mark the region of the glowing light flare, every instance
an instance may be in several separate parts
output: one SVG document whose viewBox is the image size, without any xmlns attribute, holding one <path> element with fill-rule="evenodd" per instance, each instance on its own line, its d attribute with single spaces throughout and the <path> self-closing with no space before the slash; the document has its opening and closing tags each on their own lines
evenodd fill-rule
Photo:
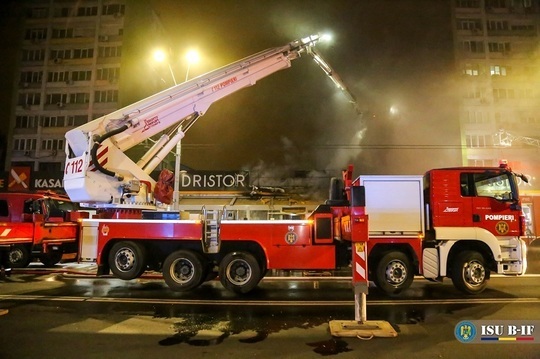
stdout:
<svg viewBox="0 0 540 359">
<path fill-rule="evenodd" d="M 328 33 L 322 33 L 324 34 L 320 35 L 320 41 L 323 42 L 331 42 L 333 41 L 333 37 L 332 34 Z"/>
<path fill-rule="evenodd" d="M 158 49 L 153 52 L 153 57 L 156 61 L 160 62 L 164 62 L 165 61 L 167 57 L 165 52 L 163 50 L 159 49 Z"/>
<path fill-rule="evenodd" d="M 186 53 L 185 57 L 189 64 L 194 64 L 199 62 L 200 61 L 200 57 L 197 51 L 195 50 L 190 50 Z"/>
</svg>

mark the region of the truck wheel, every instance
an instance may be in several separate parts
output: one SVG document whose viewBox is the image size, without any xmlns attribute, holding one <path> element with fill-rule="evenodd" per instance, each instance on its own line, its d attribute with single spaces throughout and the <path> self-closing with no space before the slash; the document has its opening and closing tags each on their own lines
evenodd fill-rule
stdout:
<svg viewBox="0 0 540 359">
<path fill-rule="evenodd" d="M 8 254 L 8 260 L 12 268 L 23 268 L 28 266 L 31 261 L 30 253 L 27 247 L 22 245 L 16 245 L 11 248 Z"/>
<path fill-rule="evenodd" d="M 219 275 L 222 285 L 229 290 L 239 294 L 244 294 L 249 292 L 257 286 L 262 277 L 260 264 L 252 254 L 241 252 L 231 252 L 224 257 L 219 266 Z"/>
<path fill-rule="evenodd" d="M 59 251 L 53 251 L 46 254 L 41 257 L 40 260 L 45 267 L 52 267 L 62 260 L 63 253 L 60 249 Z"/>
<path fill-rule="evenodd" d="M 452 266 L 451 277 L 453 283 L 456 288 L 461 291 L 468 294 L 477 294 L 482 292 L 487 286 L 487 279 L 489 275 L 489 269 L 486 268 L 483 256 L 478 252 L 469 250 L 458 254 L 456 257 Z"/>
<path fill-rule="evenodd" d="M 124 280 L 129 280 L 140 277 L 145 271 L 147 266 L 146 261 L 146 251 L 143 246 L 131 241 L 123 241 L 114 244 L 109 253 L 108 262 L 110 268 L 113 274 L 117 277 Z"/>
<path fill-rule="evenodd" d="M 376 265 L 375 276 L 374 281 L 377 286 L 386 293 L 390 295 L 398 294 L 410 286 L 414 278 L 414 276 L 411 263 L 407 255 L 399 251 L 395 251 L 384 254 Z"/>
<path fill-rule="evenodd" d="M 205 264 L 202 256 L 195 252 L 187 250 L 180 250 L 170 254 L 165 260 L 163 266 L 163 276 L 166 283 L 172 291 L 187 291 L 198 287 L 204 280 L 207 274 L 205 270 Z"/>
</svg>

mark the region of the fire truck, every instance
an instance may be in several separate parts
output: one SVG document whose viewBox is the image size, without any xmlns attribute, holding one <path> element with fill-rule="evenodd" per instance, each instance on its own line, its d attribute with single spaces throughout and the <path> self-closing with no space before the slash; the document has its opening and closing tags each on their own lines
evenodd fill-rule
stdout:
<svg viewBox="0 0 540 359">
<path fill-rule="evenodd" d="M 47 267 L 53 266 L 61 260 L 64 254 L 71 254 L 75 256 L 78 252 L 79 225 L 77 219 L 88 215 L 83 212 L 77 212 L 78 206 L 67 197 L 52 192 L 46 191 L 33 193 L 27 192 L 18 193 L 12 192 L 0 193 L 0 246 L 4 247 L 9 250 L 8 258 L 12 267 L 17 268 L 26 267 L 33 259 L 38 259 Z"/>
<path fill-rule="evenodd" d="M 79 260 L 98 263 L 98 275 L 112 274 L 124 280 L 136 279 L 148 269 L 161 271 L 167 285 L 174 291 L 189 291 L 217 276 L 225 288 L 237 293 L 246 293 L 254 289 L 269 270 L 332 270 L 351 265 L 352 249 L 357 242 L 367 243 L 369 268 L 353 266 L 355 272 L 370 272 L 376 284 L 387 293 L 397 293 L 409 286 L 415 273 L 437 280 L 450 275 L 458 288 L 470 293 L 482 291 L 491 271 L 506 274 L 521 274 L 524 270 L 524 250 L 518 237 L 522 228 L 515 174 L 507 168 L 435 170 L 401 189 L 396 187 L 391 198 L 381 196 L 394 181 L 389 179 L 376 186 L 360 178 L 353 181 L 353 166 L 343 171 L 342 177 L 331 181 L 330 198 L 318 207 L 304 220 L 225 220 L 219 211 L 209 211 L 203 208 L 198 219 L 171 219 L 159 216 L 156 207 L 171 202 L 163 193 L 170 181 L 171 173 L 163 173 L 157 182 L 150 175 L 164 157 L 214 102 L 280 70 L 291 66 L 291 61 L 308 53 L 354 104 L 354 98 L 333 70 L 314 48 L 320 37 L 313 35 L 276 48 L 266 50 L 166 90 L 67 132 L 64 187 L 71 199 L 97 209 L 95 217 L 81 220 Z M 127 149 L 164 131 L 168 132 L 155 141 L 155 145 L 136 162 L 124 154 Z M 484 186 L 500 183 L 504 184 L 497 193 L 485 199 Z M 372 210 L 376 226 L 370 229 L 368 241 L 368 216 Z M 462 195 L 461 188 L 466 185 L 471 187 L 469 195 Z M 417 221 L 413 228 L 405 220 Z"/>
</svg>

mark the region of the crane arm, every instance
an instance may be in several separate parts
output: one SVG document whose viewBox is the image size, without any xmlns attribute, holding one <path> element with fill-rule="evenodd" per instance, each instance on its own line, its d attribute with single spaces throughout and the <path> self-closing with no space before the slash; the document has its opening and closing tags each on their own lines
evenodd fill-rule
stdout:
<svg viewBox="0 0 540 359">
<path fill-rule="evenodd" d="M 64 187 L 71 200 L 101 207 L 128 208 L 154 208 L 154 201 L 152 191 L 156 183 L 149 175 L 200 117 L 204 115 L 213 103 L 243 88 L 253 85 L 259 80 L 283 69 L 290 68 L 292 60 L 299 58 L 302 54 L 309 53 L 340 89 L 344 90 L 355 103 L 354 99 L 337 75 L 321 57 L 312 50 L 320 39 L 319 35 L 312 35 L 289 43 L 284 46 L 265 50 L 158 93 L 66 132 L 66 160 L 64 176 Z M 162 132 L 161 137 L 136 163 L 126 155 L 125 151 Z"/>
</svg>

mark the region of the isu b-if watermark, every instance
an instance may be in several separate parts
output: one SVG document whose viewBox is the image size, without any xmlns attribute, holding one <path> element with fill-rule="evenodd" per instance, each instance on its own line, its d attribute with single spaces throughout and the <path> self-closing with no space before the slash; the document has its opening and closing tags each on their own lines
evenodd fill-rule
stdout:
<svg viewBox="0 0 540 359">
<path fill-rule="evenodd" d="M 455 336 L 461 343 L 489 343 L 493 344 L 497 343 L 521 343 L 540 344 L 540 320 L 472 320 L 470 321 L 462 321 L 457 324 L 454 331 Z"/>
</svg>

